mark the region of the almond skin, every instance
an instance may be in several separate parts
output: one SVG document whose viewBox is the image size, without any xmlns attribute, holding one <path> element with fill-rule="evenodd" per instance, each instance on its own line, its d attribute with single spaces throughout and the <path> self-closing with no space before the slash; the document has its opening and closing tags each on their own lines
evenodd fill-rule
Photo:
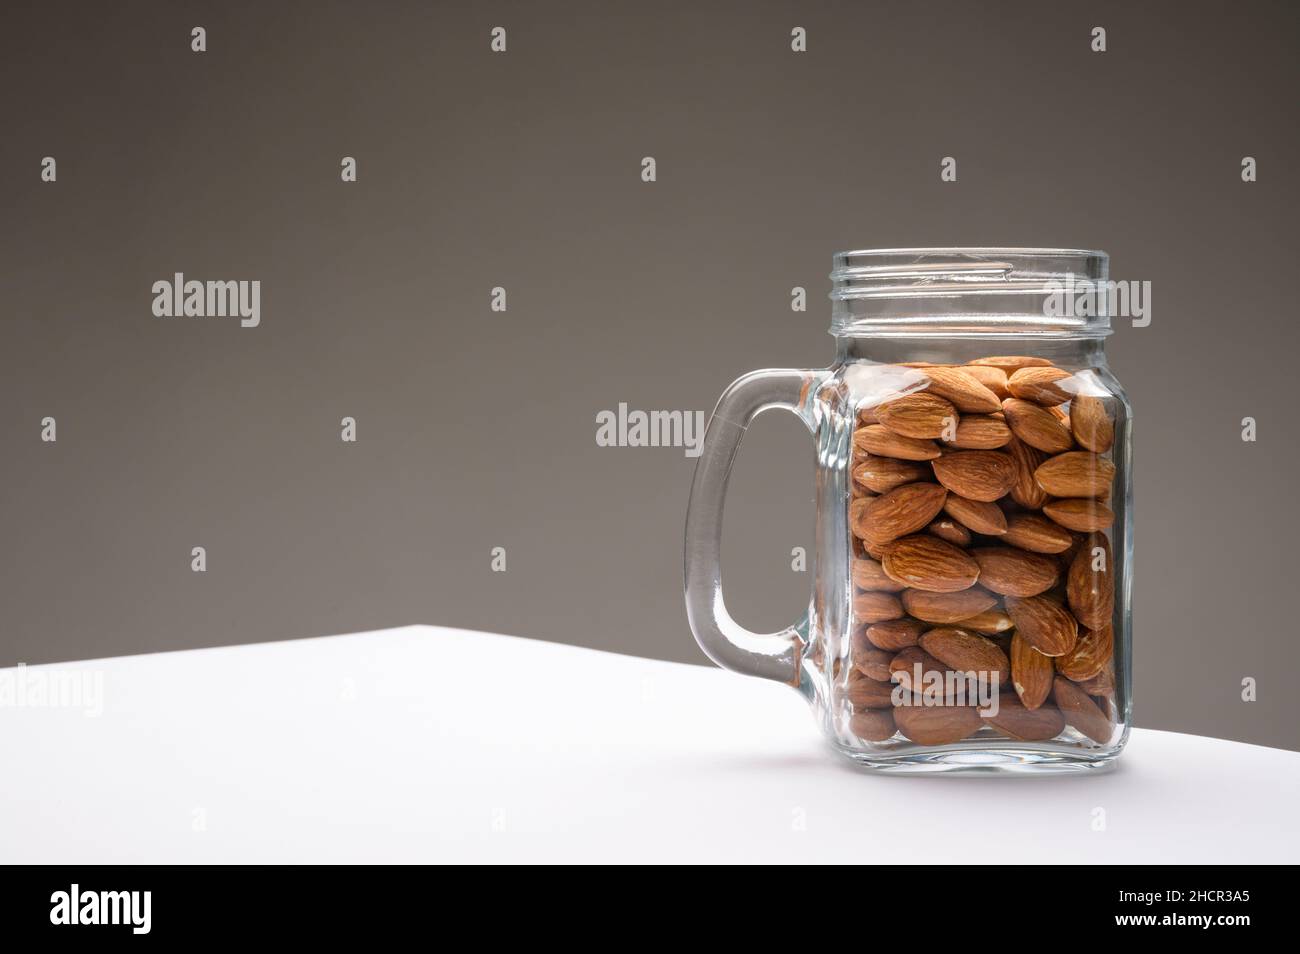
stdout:
<svg viewBox="0 0 1300 954">
<path fill-rule="evenodd" d="M 1045 453 L 1014 437 L 1003 450 L 1014 460 L 1016 467 L 1016 479 L 1010 491 L 1011 499 L 1021 506 L 1030 509 L 1040 509 L 1048 499 L 1048 494 L 1039 486 L 1034 478 L 1034 472 L 1048 458 Z"/>
<path fill-rule="evenodd" d="M 938 484 L 918 482 L 901 486 L 870 501 L 864 509 L 859 523 L 855 525 L 854 532 L 871 543 L 882 545 L 902 536 L 922 529 L 930 523 L 942 509 L 947 496 L 946 490 Z"/>
<path fill-rule="evenodd" d="M 1060 383 L 1074 377 L 1071 373 L 1055 367 L 1034 367 L 1020 369 L 1009 375 L 1008 388 L 1013 397 L 1047 406 L 1054 406 L 1068 402 L 1074 396 L 1073 392 L 1062 387 Z"/>
<path fill-rule="evenodd" d="M 1057 737 L 1065 728 L 1065 718 L 1055 705 L 1042 705 L 1038 707 L 1028 707 L 1014 696 L 1004 695 L 999 700 L 997 715 L 983 714 L 984 721 L 1002 734 L 1021 741 L 1045 741 Z"/>
<path fill-rule="evenodd" d="M 922 677 L 933 671 L 943 676 L 948 670 L 944 665 L 927 653 L 919 645 L 905 648 L 895 655 L 890 664 L 891 681 L 910 691 L 914 689 L 915 667 L 920 664 Z M 915 688 L 918 692 L 924 689 L 923 685 Z"/>
<path fill-rule="evenodd" d="M 1088 395 L 1078 395 L 1072 400 L 1070 410 L 1070 424 L 1075 440 L 1083 447 L 1100 455 L 1112 449 L 1114 435 L 1113 423 L 1104 403 L 1100 398 Z"/>
<path fill-rule="evenodd" d="M 852 577 L 854 585 L 861 590 L 871 590 L 889 592 L 901 592 L 907 586 L 898 583 L 887 576 L 880 563 L 870 558 L 860 558 L 853 561 Z"/>
<path fill-rule="evenodd" d="M 868 454 L 852 468 L 852 476 L 855 483 L 876 494 L 884 494 L 902 485 L 928 479 L 933 471 L 924 463 Z"/>
<path fill-rule="evenodd" d="M 985 636 L 955 627 L 941 627 L 930 630 L 922 635 L 920 643 L 922 649 L 954 671 L 997 674 L 997 685 L 1007 683 L 1010 672 L 1010 661 L 1004 652 L 992 641 Z"/>
<path fill-rule="evenodd" d="M 990 611 L 997 603 L 997 597 L 978 586 L 973 586 L 965 590 L 947 593 L 929 592 L 912 589 L 905 591 L 902 596 L 902 603 L 910 615 L 930 623 L 949 624 L 968 621 L 972 618 Z"/>
<path fill-rule="evenodd" d="M 981 728 L 982 721 L 976 709 L 969 706 L 930 706 L 912 705 L 896 707 L 893 714 L 900 732 L 914 743 L 931 746 L 948 744 L 959 741 Z"/>
<path fill-rule="evenodd" d="M 855 451 L 859 449 L 870 454 L 907 460 L 920 461 L 937 459 L 941 453 L 937 444 L 930 440 L 911 438 L 894 433 L 880 423 L 856 429 L 853 439 Z"/>
<path fill-rule="evenodd" d="M 1052 363 L 1048 360 L 1040 357 L 1024 356 L 990 356 L 968 362 L 969 365 L 1000 368 L 1009 376 L 1021 369 L 1028 367 L 1051 367 Z"/>
<path fill-rule="evenodd" d="M 1074 447 L 1075 442 L 1069 427 L 1046 408 L 1028 401 L 1012 398 L 1003 402 L 1004 417 L 1014 436 L 1030 446 L 1049 454 L 1063 453 Z"/>
<path fill-rule="evenodd" d="M 1002 542 L 1033 552 L 1048 554 L 1059 554 L 1069 549 L 1073 542 L 1073 538 L 1071 534 L 1053 521 L 1034 513 L 1015 513 L 1006 520 L 1006 532 L 1002 535 Z M 1053 505 L 1049 503 L 1044 508 L 1045 513 Z"/>
<path fill-rule="evenodd" d="M 970 531 L 960 523 L 950 518 L 941 517 L 927 525 L 926 532 L 940 539 L 959 547 L 966 547 L 970 545 L 972 537 Z"/>
<path fill-rule="evenodd" d="M 1113 663 L 1108 663 L 1098 674 L 1090 679 L 1080 681 L 1078 686 L 1091 696 L 1113 694 L 1115 686 Z"/>
<path fill-rule="evenodd" d="M 1051 496 L 1068 498 L 1101 496 L 1109 491 L 1115 474 L 1115 464 L 1090 452 L 1073 451 L 1051 457 L 1034 471 L 1034 478 L 1038 485 Z"/>
<path fill-rule="evenodd" d="M 1009 547 L 974 548 L 971 552 L 980 569 L 979 581 L 987 589 L 1005 596 L 1025 598 L 1036 596 L 1054 586 L 1058 577 L 1058 566 L 1056 561 L 1047 556 Z"/>
<path fill-rule="evenodd" d="M 991 502 L 1007 494 L 1016 481 L 1016 464 L 1008 455 L 999 451 L 963 450 L 947 453 L 931 463 L 936 477 L 943 486 L 960 496 L 976 501 Z"/>
<path fill-rule="evenodd" d="M 893 711 L 885 709 L 864 709 L 853 714 L 850 720 L 850 731 L 859 739 L 875 742 L 883 742 L 893 737 L 897 731 Z"/>
<path fill-rule="evenodd" d="M 961 414 L 987 414 L 1000 410 L 1002 404 L 996 394 L 963 369 L 952 367 L 929 367 L 921 371 L 929 379 L 928 392 L 951 402 Z"/>
<path fill-rule="evenodd" d="M 1008 526 L 1007 519 L 1000 507 L 993 503 L 968 499 L 950 492 L 944 503 L 944 511 L 975 533 L 997 536 L 1004 534 Z"/>
<path fill-rule="evenodd" d="M 920 636 L 924 630 L 924 626 L 917 620 L 904 618 L 879 622 L 864 628 L 863 633 L 870 643 L 880 649 L 896 652 L 905 648 L 918 645 Z"/>
<path fill-rule="evenodd" d="M 948 446 L 964 449 L 996 449 L 1004 446 L 1011 438 L 1012 432 L 1001 414 L 970 414 L 960 418 L 957 424 L 954 439 L 945 442 Z"/>
<path fill-rule="evenodd" d="M 1052 521 L 1072 531 L 1089 532 L 1104 530 L 1111 526 L 1114 520 L 1114 513 L 1108 506 L 1092 498 L 1065 498 L 1051 501 L 1043 505 L 1043 511 Z"/>
<path fill-rule="evenodd" d="M 849 672 L 846 687 L 845 696 L 855 708 L 870 709 L 887 709 L 892 707 L 893 703 L 891 698 L 894 686 L 891 682 L 872 679 L 856 669 Z"/>
<path fill-rule="evenodd" d="M 876 680 L 889 682 L 891 674 L 889 666 L 895 654 L 891 652 L 873 647 L 867 647 L 859 653 L 855 653 L 853 662 L 856 669 L 865 675 Z"/>
<path fill-rule="evenodd" d="M 979 568 L 975 561 L 961 549 L 929 535 L 912 535 L 900 539 L 888 547 L 881 562 L 884 570 L 891 578 L 914 589 L 932 592 L 952 592 L 966 589 L 972 586 L 979 576 Z"/>
<path fill-rule="evenodd" d="M 1114 608 L 1115 579 L 1111 548 L 1108 540 L 1103 534 L 1091 534 L 1081 545 L 1068 570 L 1066 592 L 1069 606 L 1080 623 L 1089 629 L 1099 629 L 1110 626 Z"/>
<path fill-rule="evenodd" d="M 998 609 L 989 609 L 954 622 L 960 627 L 989 635 L 998 635 L 1003 634 L 1012 629 L 1014 624 L 1009 615 Z"/>
<path fill-rule="evenodd" d="M 895 433 L 909 438 L 928 439 L 938 438 L 947 431 L 956 430 L 960 417 L 952 403 L 932 393 L 920 392 L 901 397 L 881 404 L 875 409 L 877 421 Z"/>
<path fill-rule="evenodd" d="M 904 613 L 900 600 L 891 594 L 873 591 L 867 591 L 856 594 L 853 599 L 854 616 L 857 621 L 870 624 L 902 617 Z"/>
<path fill-rule="evenodd" d="M 1108 744 L 1113 733 L 1113 726 L 1110 720 L 1097 705 L 1081 688 L 1062 676 L 1057 676 L 1054 681 L 1053 693 L 1056 704 L 1068 724 L 1099 744 Z"/>
<path fill-rule="evenodd" d="M 1078 626 L 1074 616 L 1064 607 L 1050 598 L 1040 596 L 1025 598 L 1008 597 L 1005 601 L 1007 611 L 1016 625 L 1016 632 L 1031 646 L 1045 657 L 1059 657 L 1072 651 L 1076 646 L 1078 635 Z"/>
<path fill-rule="evenodd" d="M 1012 684 L 1020 700 L 1027 709 L 1038 709 L 1051 694 L 1055 672 L 1052 659 L 1037 651 L 1020 632 L 1016 632 L 1011 639 L 1010 659 Z"/>
<path fill-rule="evenodd" d="M 1110 625 L 1106 625 L 1097 630 L 1087 629 L 1082 630 L 1073 650 L 1055 659 L 1055 668 L 1058 673 L 1075 682 L 1083 682 L 1091 679 L 1101 673 L 1111 661 L 1113 656 L 1113 630 Z"/>
<path fill-rule="evenodd" d="M 1008 380 L 1007 372 L 1000 368 L 987 365 L 967 365 L 962 368 L 969 374 L 994 393 L 1001 401 L 1011 396 L 1007 388 Z"/>
</svg>

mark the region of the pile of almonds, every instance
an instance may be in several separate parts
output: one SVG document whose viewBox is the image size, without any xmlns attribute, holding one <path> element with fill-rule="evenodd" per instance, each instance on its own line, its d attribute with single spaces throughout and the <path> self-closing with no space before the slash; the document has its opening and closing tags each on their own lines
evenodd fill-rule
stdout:
<svg viewBox="0 0 1300 954">
<path fill-rule="evenodd" d="M 939 745 L 958 741 L 986 727 L 1003 736 L 1027 742 L 1054 739 L 1070 727 L 1100 745 L 1112 741 L 1115 713 L 1113 613 L 1116 581 L 1108 532 L 1115 518 L 1109 504 L 1115 466 L 1106 456 L 1114 443 L 1114 422 L 1104 399 L 1086 394 L 1069 372 L 1035 356 L 984 357 L 961 366 L 909 363 L 922 375 L 921 388 L 859 410 L 852 442 L 850 525 L 853 538 L 853 636 L 845 691 L 853 709 L 851 729 L 860 739 L 878 742 L 894 738 L 896 731 L 919 745 Z M 941 698 L 939 705 L 894 706 L 891 696 L 896 682 L 909 691 L 918 663 L 921 673 L 998 673 L 998 714 L 981 715 L 976 699 Z"/>
</svg>

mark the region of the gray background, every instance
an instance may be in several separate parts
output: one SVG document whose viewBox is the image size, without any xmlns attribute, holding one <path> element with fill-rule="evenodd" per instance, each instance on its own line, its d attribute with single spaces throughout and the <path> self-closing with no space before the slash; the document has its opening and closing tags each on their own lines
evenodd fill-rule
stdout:
<svg viewBox="0 0 1300 954">
<path fill-rule="evenodd" d="M 1118 329 L 1108 352 L 1137 409 L 1136 708 L 1138 724 L 1300 749 L 1295 621 L 1295 335 L 1297 11 L 1293 4 L 658 3 L 7 4 L 2 34 L 0 441 L 3 466 L 0 665 L 330 634 L 416 622 L 458 625 L 685 661 L 703 661 L 685 626 L 680 590 L 682 521 L 693 465 L 680 450 L 597 448 L 595 412 L 616 407 L 709 409 L 725 384 L 751 367 L 824 365 L 831 357 L 826 271 L 837 248 L 917 245 L 1059 245 L 1108 249 L 1115 277 L 1154 282 L 1152 326 Z M 811 445 L 793 417 L 768 415 L 749 434 L 732 484 L 725 555 L 731 607 L 752 628 L 781 627 L 807 598 L 810 575 L 790 572 L 790 547 L 811 544 Z M 195 279 L 261 279 L 263 325 L 152 317 L 150 285 L 177 270 Z M 341 156 L 358 157 L 360 182 L 339 182 Z M 489 29 L 508 28 L 509 53 L 489 52 Z M 341 416 L 358 418 L 359 443 L 339 441 Z M 809 288 L 809 312 L 790 312 L 791 286 Z M 190 53 L 189 29 L 207 27 L 209 52 Z M 1259 702 L 1240 702 L 1241 677 L 1259 678 Z M 808 28 L 809 52 L 789 52 L 793 25 Z M 940 183 L 939 160 L 957 157 L 959 182 Z M 1259 159 L 1259 182 L 1240 182 L 1242 156 Z M 489 311 L 492 286 L 508 288 L 509 312 Z M 58 444 L 39 441 L 43 416 L 58 418 Z M 1089 51 L 1092 26 L 1107 27 L 1109 52 Z M 208 573 L 190 572 L 193 545 L 208 548 Z M 58 158 L 58 183 L 38 179 L 44 155 Z M 1259 419 L 1259 442 L 1240 441 L 1244 415 Z M 490 572 L 489 552 L 507 547 L 508 573 Z M 644 155 L 657 157 L 659 181 L 639 181 Z"/>
</svg>

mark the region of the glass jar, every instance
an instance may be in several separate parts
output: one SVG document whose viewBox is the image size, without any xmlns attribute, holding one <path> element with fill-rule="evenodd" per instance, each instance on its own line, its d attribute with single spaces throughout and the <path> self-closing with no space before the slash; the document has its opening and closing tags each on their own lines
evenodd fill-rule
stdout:
<svg viewBox="0 0 1300 954">
<path fill-rule="evenodd" d="M 1130 718 L 1131 408 L 1106 362 L 1103 345 L 1110 332 L 1108 257 L 1103 252 L 1060 249 L 895 249 L 837 253 L 831 277 L 836 360 L 824 370 L 761 370 L 738 379 L 723 393 L 707 429 L 692 489 L 685 540 L 686 604 L 692 631 L 703 649 L 719 666 L 793 685 L 806 697 L 833 748 L 862 766 L 885 771 L 1009 770 L 1038 772 L 1098 768 L 1110 764 L 1126 743 Z M 771 407 L 792 411 L 808 425 L 816 442 L 816 516 L 813 593 L 807 612 L 794 626 L 775 634 L 753 634 L 731 619 L 722 595 L 719 559 L 724 498 L 730 470 L 744 430 L 755 415 Z"/>
</svg>

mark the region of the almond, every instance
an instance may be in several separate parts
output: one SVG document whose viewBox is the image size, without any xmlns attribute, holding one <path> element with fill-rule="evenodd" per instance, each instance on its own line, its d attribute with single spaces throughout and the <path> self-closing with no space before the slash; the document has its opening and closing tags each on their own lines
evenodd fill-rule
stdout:
<svg viewBox="0 0 1300 954">
<path fill-rule="evenodd" d="M 886 549 L 882 562 L 883 570 L 893 579 L 915 589 L 933 592 L 951 592 L 967 589 L 975 583 L 979 575 L 979 568 L 975 561 L 961 549 L 932 536 L 914 535 L 901 538 Z"/>
<path fill-rule="evenodd" d="M 1071 373 L 1055 367 L 1028 367 L 1019 369 L 1010 375 L 1008 381 L 1008 388 L 1013 397 L 1047 406 L 1059 405 L 1071 400 L 1074 395 L 1073 391 L 1065 389 L 1060 383 L 1074 377 Z"/>
<path fill-rule="evenodd" d="M 944 510 L 963 525 L 976 533 L 987 535 L 1001 535 L 1007 531 L 1007 519 L 1000 507 L 993 503 L 968 499 L 950 492 L 944 503 Z"/>
<path fill-rule="evenodd" d="M 1012 398 L 1003 402 L 1004 417 L 1014 436 L 1030 446 L 1050 454 L 1060 453 L 1071 449 L 1074 445 L 1074 439 L 1068 426 L 1046 408 L 1027 401 Z"/>
<path fill-rule="evenodd" d="M 947 496 L 946 490 L 938 484 L 918 482 L 901 486 L 870 501 L 862 512 L 861 519 L 854 527 L 855 534 L 875 544 L 884 544 L 902 536 L 922 529 L 934 519 L 942 508 Z"/>
<path fill-rule="evenodd" d="M 914 589 L 905 591 L 902 596 L 902 601 L 907 613 L 926 622 L 942 624 L 965 622 L 992 609 L 997 603 L 997 598 L 978 585 L 965 590 L 947 593 L 929 592 Z"/>
<path fill-rule="evenodd" d="M 850 720 L 850 731 L 857 737 L 866 741 L 879 742 L 886 741 L 896 734 L 896 726 L 893 711 L 885 709 L 864 709 L 853 714 Z"/>
<path fill-rule="evenodd" d="M 944 454 L 932 463 L 936 477 L 942 485 L 960 496 L 976 501 L 991 502 L 1005 495 L 1016 481 L 1016 466 L 1011 457 L 999 451 L 963 450 Z"/>
<path fill-rule="evenodd" d="M 1002 537 L 1002 542 L 1027 550 L 1039 553 L 1052 554 L 1061 553 L 1069 549 L 1073 542 L 1072 535 L 1056 523 L 1037 514 L 1027 512 L 1014 514 L 1006 520 L 1006 532 Z M 1052 504 L 1046 504 L 1044 509 L 1047 513 Z"/>
<path fill-rule="evenodd" d="M 1065 608 L 1054 600 L 1047 597 L 1039 596 L 1026 598 L 1008 597 L 1005 601 L 1007 612 L 1015 623 L 1017 634 L 1024 638 L 1032 647 L 1046 657 L 1058 657 L 1071 652 L 1075 647 L 1078 636 L 1078 627 L 1074 616 Z"/>
<path fill-rule="evenodd" d="M 964 371 L 973 377 L 990 390 L 1002 401 L 1011 395 L 1007 388 L 1008 380 L 1007 372 L 1000 368 L 986 365 L 968 365 L 963 367 Z"/>
<path fill-rule="evenodd" d="M 888 682 L 891 675 L 890 664 L 895 654 L 891 652 L 873 647 L 868 647 L 859 652 L 855 652 L 853 663 L 857 670 L 870 678 Z"/>
<path fill-rule="evenodd" d="M 1086 680 L 1079 681 L 1079 687 L 1091 696 L 1114 694 L 1115 684 L 1113 662 L 1106 665 L 1096 676 Z"/>
<path fill-rule="evenodd" d="M 1002 447 L 1010 440 L 1012 433 L 1002 414 L 969 414 L 958 419 L 953 439 L 945 442 L 950 446 L 965 449 L 994 449 Z M 944 436 L 942 431 L 939 436 Z"/>
<path fill-rule="evenodd" d="M 985 588 L 1005 596 L 1018 597 L 1032 597 L 1044 592 L 1055 584 L 1059 574 L 1057 563 L 1049 557 L 1010 547 L 991 547 L 987 548 L 977 548 L 971 551 L 980 569 L 980 582 Z"/>
<path fill-rule="evenodd" d="M 895 433 L 906 437 L 924 439 L 936 438 L 957 428 L 959 417 L 952 403 L 932 393 L 920 392 L 906 395 L 879 405 L 875 410 L 878 422 Z"/>
<path fill-rule="evenodd" d="M 855 451 L 859 449 L 871 454 L 908 460 L 932 460 L 940 456 L 941 452 L 937 444 L 930 440 L 911 438 L 894 433 L 880 423 L 858 428 L 853 439 Z"/>
<path fill-rule="evenodd" d="M 1009 615 L 998 609 L 988 609 L 969 617 L 955 621 L 961 628 L 968 629 L 990 635 L 997 635 L 1005 633 L 1013 628 L 1014 624 Z M 972 588 L 968 593 L 978 588 Z"/>
<path fill-rule="evenodd" d="M 880 563 L 870 558 L 860 558 L 853 562 L 852 576 L 854 585 L 862 590 L 870 590 L 890 592 L 899 592 L 906 588 L 906 584 L 901 584 L 891 579 L 884 571 Z"/>
<path fill-rule="evenodd" d="M 1082 629 L 1073 650 L 1055 659 L 1055 668 L 1058 673 L 1075 682 L 1083 682 L 1091 679 L 1101 673 L 1111 661 L 1113 654 L 1113 629 L 1109 624 L 1097 629 Z"/>
<path fill-rule="evenodd" d="M 855 669 L 849 672 L 846 685 L 845 696 L 855 708 L 872 709 L 887 709 L 893 707 L 892 694 L 895 685 L 888 681 L 875 680 Z"/>
<path fill-rule="evenodd" d="M 982 635 L 954 627 L 940 627 L 928 631 L 921 636 L 920 645 L 923 650 L 954 671 L 965 673 L 973 672 L 991 680 L 996 673 L 997 685 L 1007 684 L 1010 672 L 1010 662 L 1007 656 L 993 641 Z"/>
<path fill-rule="evenodd" d="M 1040 707 L 1051 694 L 1054 675 L 1053 660 L 1034 649 L 1021 633 L 1017 632 L 1012 636 L 1010 654 L 1012 684 L 1021 702 L 1031 710 Z"/>
<path fill-rule="evenodd" d="M 887 593 L 872 591 L 858 593 L 853 599 L 853 609 L 856 620 L 869 624 L 898 618 L 904 615 L 901 603 L 897 597 Z"/>
<path fill-rule="evenodd" d="M 996 714 L 982 714 L 983 720 L 1002 734 L 1019 741 L 1046 741 L 1054 738 L 1065 730 L 1065 718 L 1055 705 L 1042 705 L 1038 707 L 1027 707 L 1016 696 L 1004 695 L 998 699 L 998 710 Z"/>
<path fill-rule="evenodd" d="M 1114 432 L 1113 423 L 1104 403 L 1100 398 L 1088 395 L 1076 395 L 1070 404 L 1070 423 L 1075 440 L 1083 447 L 1098 454 L 1107 453 L 1113 444 Z"/>
<path fill-rule="evenodd" d="M 1057 676 L 1054 681 L 1054 698 L 1067 723 L 1095 742 L 1103 745 L 1109 743 L 1113 732 L 1113 727 L 1109 718 L 1081 688 L 1062 676 Z"/>
<path fill-rule="evenodd" d="M 875 411 L 874 407 L 862 407 L 857 410 L 856 419 L 857 425 L 864 426 L 879 423 L 875 415 Z"/>
<path fill-rule="evenodd" d="M 1022 356 L 991 356 L 970 361 L 967 365 L 976 366 L 993 367 L 1003 370 L 1005 374 L 1010 375 L 1023 368 L 1030 367 L 1051 367 L 1052 363 L 1048 360 L 1040 357 Z"/>
<path fill-rule="evenodd" d="M 850 528 L 854 536 L 861 538 L 865 530 L 865 511 L 872 498 L 868 497 L 852 498 L 849 507 L 849 518 Z"/>
<path fill-rule="evenodd" d="M 1075 531 L 1089 532 L 1107 529 L 1114 522 L 1114 513 L 1107 505 L 1091 498 L 1065 498 L 1051 501 L 1043 505 L 1043 513 L 1061 526 Z"/>
<path fill-rule="evenodd" d="M 969 546 L 972 538 L 969 530 L 958 522 L 949 518 L 939 518 L 927 525 L 926 532 L 956 546 L 963 547 Z"/>
<path fill-rule="evenodd" d="M 924 629 L 921 623 L 913 619 L 900 618 L 881 622 L 865 627 L 864 632 L 865 638 L 878 648 L 894 652 L 912 646 L 918 645 L 919 638 Z"/>
<path fill-rule="evenodd" d="M 910 740 L 921 745 L 934 746 L 957 742 L 978 730 L 982 722 L 977 710 L 969 706 L 942 706 L 911 705 L 897 707 L 893 713 L 898 729 Z"/>
<path fill-rule="evenodd" d="M 1103 534 L 1091 534 L 1081 545 L 1068 570 L 1066 591 L 1069 606 L 1080 623 L 1089 629 L 1100 629 L 1111 624 L 1114 607 L 1115 577 L 1109 540 Z"/>
<path fill-rule="evenodd" d="M 926 652 L 919 645 L 905 648 L 896 654 L 890 664 L 891 680 L 910 692 L 922 692 L 925 688 L 924 683 L 918 683 L 916 677 L 918 664 L 922 681 L 928 673 L 936 673 L 944 677 L 948 671 L 944 665 Z"/>
<path fill-rule="evenodd" d="M 1048 498 L 1047 493 L 1039 486 L 1034 478 L 1034 472 L 1047 458 L 1046 454 L 1014 437 L 1003 450 L 1014 460 L 1016 467 L 1016 478 L 1010 492 L 1012 500 L 1021 506 L 1031 509 L 1040 509 Z"/>
<path fill-rule="evenodd" d="M 1050 495 L 1058 497 L 1097 497 L 1109 491 L 1115 472 L 1113 463 L 1090 452 L 1072 451 L 1052 457 L 1039 466 L 1034 472 L 1034 478 L 1038 485 Z"/>
<path fill-rule="evenodd" d="M 996 394 L 965 370 L 954 367 L 929 367 L 921 371 L 929 380 L 928 392 L 950 401 L 959 412 L 976 414 L 997 412 L 1001 409 L 1001 403 Z"/>
<path fill-rule="evenodd" d="M 852 468 L 852 476 L 855 483 L 876 494 L 884 494 L 902 485 L 928 479 L 932 472 L 926 464 L 918 462 L 868 454 Z"/>
</svg>

